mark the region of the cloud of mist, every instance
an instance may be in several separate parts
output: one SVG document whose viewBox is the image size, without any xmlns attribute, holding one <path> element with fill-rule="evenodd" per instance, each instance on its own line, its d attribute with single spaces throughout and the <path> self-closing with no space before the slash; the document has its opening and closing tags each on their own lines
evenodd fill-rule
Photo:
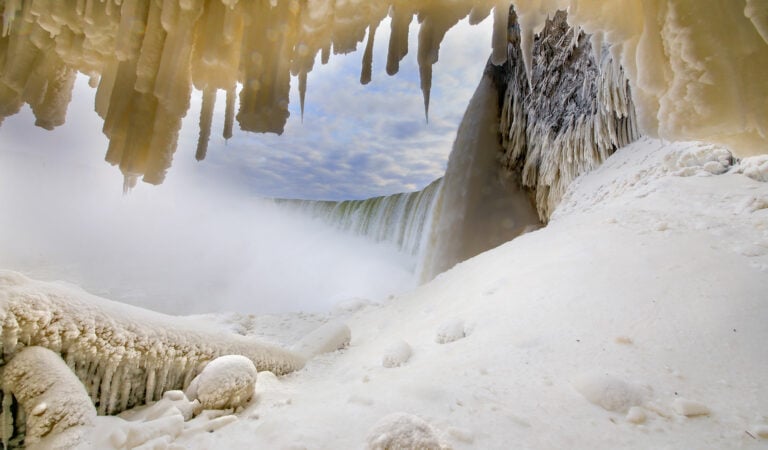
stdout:
<svg viewBox="0 0 768 450">
<path fill-rule="evenodd" d="M 88 99 L 74 99 L 67 125 L 50 132 L 33 127 L 34 119 L 28 110 L 6 120 L 0 134 L 0 267 L 20 271 L 39 279 L 69 281 L 104 297 L 164 312 L 180 314 L 233 311 L 258 314 L 292 311 L 324 311 L 339 301 L 356 297 L 380 300 L 414 286 L 414 278 L 409 269 L 415 263 L 392 248 L 374 244 L 362 238 L 345 235 L 318 222 L 284 210 L 269 201 L 260 199 L 203 164 L 183 163 L 173 168 L 166 183 L 158 187 L 140 183 L 129 195 L 122 194 L 120 173 L 100 158 L 107 144 Z"/>
</svg>

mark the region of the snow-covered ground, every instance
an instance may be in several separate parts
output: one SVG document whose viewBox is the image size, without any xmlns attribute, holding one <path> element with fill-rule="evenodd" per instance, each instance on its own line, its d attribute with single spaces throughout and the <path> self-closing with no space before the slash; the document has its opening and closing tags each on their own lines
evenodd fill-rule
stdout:
<svg viewBox="0 0 768 450">
<path fill-rule="evenodd" d="M 352 332 L 349 347 L 312 358 L 303 370 L 278 378 L 267 372 L 258 373 L 255 395 L 246 407 L 231 413 L 206 413 L 188 422 L 190 404 L 179 394 L 172 393 L 150 412 L 128 412 L 126 419 L 98 417 L 93 443 L 99 448 L 153 440 L 149 448 L 306 448 L 311 449 L 382 448 L 389 443 L 461 449 L 562 448 L 766 448 L 768 436 L 768 228 L 768 156 L 733 162 L 726 150 L 703 143 L 670 143 L 646 138 L 619 151 L 600 168 L 574 182 L 549 225 L 456 266 L 422 287 L 381 304 L 352 300 L 323 315 L 231 316 L 203 317 L 205 321 L 242 334 L 262 336 L 287 346 L 324 322 L 331 338 L 345 323 Z"/>
</svg>

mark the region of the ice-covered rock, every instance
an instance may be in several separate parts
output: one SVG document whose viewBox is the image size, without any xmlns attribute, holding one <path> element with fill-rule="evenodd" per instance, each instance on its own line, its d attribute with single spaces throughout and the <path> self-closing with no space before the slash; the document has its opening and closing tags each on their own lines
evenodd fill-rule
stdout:
<svg viewBox="0 0 768 450">
<path fill-rule="evenodd" d="M 96 415 L 96 411 L 83 385 L 58 354 L 45 348 L 33 346 L 20 351 L 3 367 L 2 374 L 2 440 L 4 448 L 9 448 L 14 431 L 18 431 L 20 424 L 14 424 L 14 417 L 11 409 L 14 397 L 20 408 L 27 412 L 26 417 L 24 443 L 27 448 L 52 449 L 73 448 L 79 444 L 87 430 L 93 426 Z"/>
<path fill-rule="evenodd" d="M 368 450 L 377 450 L 416 449 L 425 450 L 439 450 L 443 448 L 433 428 L 421 418 L 407 413 L 394 413 L 383 418 L 376 424 L 367 437 Z"/>
<path fill-rule="evenodd" d="M 760 155 L 756 156 L 750 157 L 741 160 L 738 165 L 737 172 L 742 173 L 746 176 L 760 182 L 768 182 L 768 155 Z"/>
<path fill-rule="evenodd" d="M 215 359 L 207 364 L 200 374 L 192 381 L 187 391 L 188 397 L 199 400 L 203 409 L 234 409 L 245 405 L 252 397 L 256 386 L 257 372 L 255 367 L 249 359 L 240 355 L 227 355 Z"/>
</svg>

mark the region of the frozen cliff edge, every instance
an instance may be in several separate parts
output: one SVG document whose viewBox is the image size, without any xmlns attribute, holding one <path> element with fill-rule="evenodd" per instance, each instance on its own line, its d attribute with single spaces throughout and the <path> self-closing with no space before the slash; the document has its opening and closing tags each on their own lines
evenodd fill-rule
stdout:
<svg viewBox="0 0 768 450">
<path fill-rule="evenodd" d="M 0 308 L 2 364 L 8 370 L 17 356 L 27 347 L 36 346 L 47 348 L 59 355 L 82 383 L 99 414 L 114 414 L 134 406 L 159 399 L 165 391 L 186 388 L 207 362 L 219 356 L 231 354 L 243 355 L 252 361 L 259 371 L 269 371 L 279 375 L 303 368 L 304 358 L 287 350 L 238 335 L 200 328 L 201 324 L 182 317 L 173 317 L 114 302 L 90 295 L 79 289 L 62 284 L 37 282 L 11 271 L 0 271 Z M 13 420 L 8 415 L 12 400 L 10 393 L 3 391 L 4 424 L 13 426 Z"/>
</svg>

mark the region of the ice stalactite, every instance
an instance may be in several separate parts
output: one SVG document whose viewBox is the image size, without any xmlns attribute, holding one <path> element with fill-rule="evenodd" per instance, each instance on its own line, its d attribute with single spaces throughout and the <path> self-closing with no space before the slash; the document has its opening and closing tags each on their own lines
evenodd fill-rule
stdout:
<svg viewBox="0 0 768 450">
<path fill-rule="evenodd" d="M 0 322 L 2 329 L 0 344 L 1 363 L 10 365 L 25 348 L 35 346 L 44 347 L 59 355 L 84 385 L 87 393 L 100 414 L 114 414 L 136 405 L 159 399 L 165 391 L 185 388 L 208 361 L 222 355 L 235 354 L 249 358 L 260 371 L 267 370 L 279 375 L 299 369 L 304 365 L 304 358 L 292 352 L 250 338 L 200 328 L 200 323 L 180 317 L 172 317 L 92 296 L 76 288 L 52 283 L 33 282 L 20 274 L 0 271 Z"/>
<path fill-rule="evenodd" d="M 408 52 L 409 26 L 416 16 L 420 25 L 417 56 L 426 113 L 428 112 L 433 70 L 445 32 L 470 14 L 474 22 L 484 19 L 495 6 L 496 30 L 503 29 L 508 0 L 464 0 L 447 3 L 430 0 L 407 1 L 393 0 L 356 2 L 323 0 L 305 2 L 297 0 L 253 1 L 205 0 L 163 0 L 59 2 L 0 0 L 4 31 L 0 37 L 0 118 L 17 113 L 23 103 L 31 104 L 39 125 L 50 129 L 63 123 L 76 72 L 87 74 L 98 87 L 95 110 L 104 120 L 103 131 L 110 141 L 106 161 L 121 167 L 128 189 L 140 178 L 149 183 L 162 183 L 173 158 L 183 117 L 187 114 L 193 88 L 205 92 L 209 100 L 219 89 L 227 92 L 228 103 L 223 136 L 231 137 L 234 117 L 244 131 L 282 133 L 287 120 L 291 75 L 298 77 L 302 117 L 311 72 L 317 55 L 326 64 L 331 54 L 351 53 L 369 35 L 360 73 L 363 85 L 372 79 L 372 56 L 375 31 L 388 14 L 392 19 L 386 72 L 393 75 Z M 493 40 L 495 60 L 502 62 L 504 41 L 497 32 Z M 210 133 L 201 129 L 197 157 L 203 157 Z M 239 89 L 239 107 L 236 113 L 233 94 Z"/>
<path fill-rule="evenodd" d="M 576 177 L 597 167 L 617 149 L 637 139 L 640 133 L 637 127 L 634 108 L 627 80 L 619 63 L 607 48 L 593 49 L 588 35 L 574 30 L 567 24 L 565 11 L 556 13 L 530 43 L 530 64 L 526 63 L 526 46 L 514 9 L 511 13 L 509 33 L 510 41 L 504 96 L 501 115 L 501 131 L 504 150 L 502 162 L 513 174 L 518 173 L 523 185 L 534 191 L 537 210 L 541 220 L 546 221 L 556 207 L 568 186 Z"/>
</svg>

